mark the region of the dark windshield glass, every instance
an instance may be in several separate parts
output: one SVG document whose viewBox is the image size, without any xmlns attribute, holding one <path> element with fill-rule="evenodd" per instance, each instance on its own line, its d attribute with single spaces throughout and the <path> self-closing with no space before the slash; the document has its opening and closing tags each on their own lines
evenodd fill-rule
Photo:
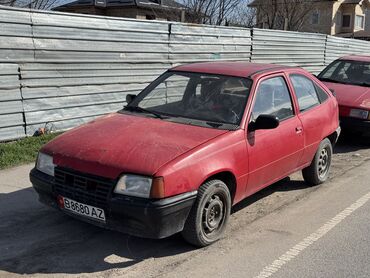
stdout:
<svg viewBox="0 0 370 278">
<path fill-rule="evenodd" d="M 153 112 L 160 115 L 186 118 L 225 124 L 239 125 L 244 112 L 252 81 L 244 78 L 196 73 L 168 72 L 153 83 L 135 98 L 130 104 L 128 108 L 137 107 L 146 111 Z"/>
<path fill-rule="evenodd" d="M 357 85 L 364 86 L 370 86 L 370 63 L 366 62 L 356 61 L 338 60 L 326 68 L 318 77 L 323 81 L 329 81 L 347 84 Z"/>
</svg>

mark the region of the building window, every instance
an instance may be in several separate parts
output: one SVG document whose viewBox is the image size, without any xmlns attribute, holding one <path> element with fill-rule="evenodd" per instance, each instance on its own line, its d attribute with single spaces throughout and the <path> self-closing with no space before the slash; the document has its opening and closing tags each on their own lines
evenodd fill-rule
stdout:
<svg viewBox="0 0 370 278">
<path fill-rule="evenodd" d="M 342 27 L 346 28 L 350 28 L 351 26 L 351 15 L 349 14 L 344 14 L 342 17 Z"/>
<path fill-rule="evenodd" d="M 365 17 L 361 15 L 356 15 L 355 20 L 355 27 L 359 29 L 364 29 Z"/>
<path fill-rule="evenodd" d="M 311 20 L 311 24 L 314 24 L 315 25 L 319 24 L 319 20 L 320 14 L 318 10 L 316 10 L 312 12 Z"/>
</svg>

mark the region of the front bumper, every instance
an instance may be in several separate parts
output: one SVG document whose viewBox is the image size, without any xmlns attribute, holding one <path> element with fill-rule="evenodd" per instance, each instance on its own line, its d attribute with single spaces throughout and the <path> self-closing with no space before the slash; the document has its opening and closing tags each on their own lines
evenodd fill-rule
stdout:
<svg viewBox="0 0 370 278">
<path fill-rule="evenodd" d="M 62 210 L 65 213 L 80 220 L 105 228 L 118 231 L 136 236 L 148 238 L 164 238 L 179 232 L 183 230 L 184 225 L 191 208 L 197 196 L 197 191 L 158 200 L 153 200 L 120 195 L 115 194 L 111 194 L 104 209 L 106 216 L 106 222 L 104 223 L 92 220 L 86 217 Z M 57 202 L 57 198 L 59 194 L 55 189 L 55 183 L 54 178 L 43 173 L 35 169 L 30 172 L 30 179 L 34 188 L 38 193 L 40 202 L 55 208 L 60 209 Z M 76 201 L 91 205 L 95 205 L 75 198 Z"/>
<path fill-rule="evenodd" d="M 364 134 L 370 134 L 370 120 L 364 120 L 355 118 L 347 117 L 341 117 L 340 120 L 341 127 L 346 130 L 348 130 L 361 133 Z"/>
</svg>

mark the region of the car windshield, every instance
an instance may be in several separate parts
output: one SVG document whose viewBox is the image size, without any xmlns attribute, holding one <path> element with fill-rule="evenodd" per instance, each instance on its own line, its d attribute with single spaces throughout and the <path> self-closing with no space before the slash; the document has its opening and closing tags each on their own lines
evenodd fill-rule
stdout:
<svg viewBox="0 0 370 278">
<path fill-rule="evenodd" d="M 366 86 L 370 86 L 370 63 L 368 62 L 355 61 L 345 60 L 338 60 L 330 65 L 319 75 L 319 79 L 323 81 L 348 84 L 355 85 Z"/>
<path fill-rule="evenodd" d="M 214 127 L 219 127 L 223 125 L 239 125 L 244 112 L 245 107 L 249 94 L 252 81 L 245 78 L 197 73 L 193 73 L 170 71 L 160 77 L 140 93 L 125 109 L 131 111 L 150 114 L 159 118 L 174 118 L 191 119 L 204 122 L 208 125 Z"/>
</svg>

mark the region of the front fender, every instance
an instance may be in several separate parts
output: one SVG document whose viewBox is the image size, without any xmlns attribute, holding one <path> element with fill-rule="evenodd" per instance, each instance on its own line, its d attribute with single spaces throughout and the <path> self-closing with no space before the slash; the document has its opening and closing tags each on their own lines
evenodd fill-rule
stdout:
<svg viewBox="0 0 370 278">
<path fill-rule="evenodd" d="M 164 177 L 165 191 L 165 196 L 167 197 L 192 191 L 198 190 L 204 181 L 217 174 L 223 172 L 230 172 L 235 176 L 236 182 L 236 192 L 234 202 L 244 197 L 245 187 L 247 183 L 248 163 L 248 156 L 246 142 L 245 144 L 244 130 L 238 130 L 229 132 L 213 139 L 178 157 L 169 163 L 159 169 L 155 175 Z"/>
</svg>

